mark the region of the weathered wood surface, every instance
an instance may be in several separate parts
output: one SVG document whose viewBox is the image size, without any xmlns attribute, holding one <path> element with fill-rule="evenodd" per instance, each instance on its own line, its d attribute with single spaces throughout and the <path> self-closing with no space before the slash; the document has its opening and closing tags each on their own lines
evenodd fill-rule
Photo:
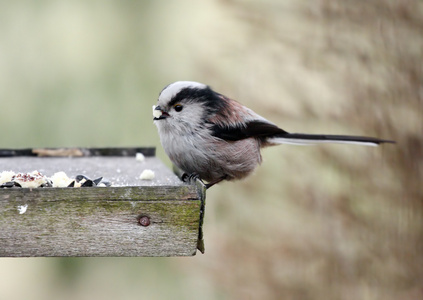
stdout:
<svg viewBox="0 0 423 300">
<path fill-rule="evenodd" d="M 23 256 L 180 256 L 195 255 L 197 248 L 204 250 L 201 228 L 204 209 L 204 187 L 200 184 L 185 185 L 155 157 L 146 157 L 145 162 L 137 162 L 134 157 L 114 157 L 44 158 L 19 156 L 19 157 L 0 158 L 0 170 L 12 170 L 16 172 L 29 172 L 35 169 L 49 176 L 58 171 L 64 171 L 71 177 L 82 173 L 93 178 L 103 175 L 112 182 L 113 187 L 66 188 L 0 189 L 0 256 L 18 257 Z M 140 181 L 139 176 L 143 169 L 155 170 L 156 178 L 150 181 Z M 148 221 L 148 227 L 140 224 L 140 217 Z"/>
</svg>

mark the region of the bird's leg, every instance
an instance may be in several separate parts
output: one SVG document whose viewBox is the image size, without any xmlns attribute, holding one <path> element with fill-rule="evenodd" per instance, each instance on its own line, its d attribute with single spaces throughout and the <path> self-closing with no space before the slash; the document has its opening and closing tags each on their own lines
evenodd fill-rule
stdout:
<svg viewBox="0 0 423 300">
<path fill-rule="evenodd" d="M 207 189 L 220 182 L 226 179 L 227 179 L 227 175 L 221 177 L 213 181 L 206 184 L 205 184 L 197 173 L 187 174 L 189 173 L 183 173 L 183 175 L 181 177 L 182 181 L 187 183 L 191 183 L 198 179 L 205 185 L 206 189 Z"/>
<path fill-rule="evenodd" d="M 205 185 L 206 189 L 208 189 L 214 185 L 226 179 L 227 177 L 227 175 L 226 175 L 224 176 L 223 176 L 219 178 L 218 179 L 213 181 L 206 184 Z"/>
</svg>

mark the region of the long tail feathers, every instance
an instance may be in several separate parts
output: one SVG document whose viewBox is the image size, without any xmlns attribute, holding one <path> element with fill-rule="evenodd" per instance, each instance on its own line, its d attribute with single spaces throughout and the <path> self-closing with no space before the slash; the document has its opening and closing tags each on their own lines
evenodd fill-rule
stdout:
<svg viewBox="0 0 423 300">
<path fill-rule="evenodd" d="M 283 144 L 306 145 L 312 145 L 320 143 L 330 143 L 353 144 L 371 146 L 377 146 L 382 143 L 395 143 L 395 141 L 378 139 L 378 138 L 355 136 L 331 135 L 312 134 L 290 133 L 280 134 L 268 139 L 268 142 L 272 144 Z"/>
</svg>

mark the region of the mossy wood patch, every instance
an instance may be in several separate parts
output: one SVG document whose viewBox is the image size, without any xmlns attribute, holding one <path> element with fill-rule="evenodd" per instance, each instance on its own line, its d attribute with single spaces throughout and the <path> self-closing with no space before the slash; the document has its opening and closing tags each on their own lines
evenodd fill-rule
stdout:
<svg viewBox="0 0 423 300">
<path fill-rule="evenodd" d="M 8 257 L 47 256 L 186 256 L 195 255 L 197 248 L 204 252 L 201 227 L 204 211 L 205 189 L 201 183 L 190 185 L 183 183 L 155 157 L 153 148 L 122 148 L 122 152 L 113 148 L 113 155 L 104 156 L 107 151 L 88 151 L 89 155 L 57 157 L 24 155 L 22 151 L 16 150 L 17 155 L 10 155 L 12 150 L 0 150 L 0 154 L 9 153 L 0 158 L 0 171 L 29 172 L 36 170 L 47 176 L 52 176 L 55 172 L 64 171 L 71 177 L 82 174 L 92 178 L 103 176 L 112 183 L 112 187 L 58 188 L 0 188 L 0 256 Z M 155 176 L 153 180 L 140 180 L 139 176 L 144 169 L 154 170 Z M 135 160 L 135 152 L 140 152 L 146 155 L 145 161 L 141 162 Z"/>
</svg>

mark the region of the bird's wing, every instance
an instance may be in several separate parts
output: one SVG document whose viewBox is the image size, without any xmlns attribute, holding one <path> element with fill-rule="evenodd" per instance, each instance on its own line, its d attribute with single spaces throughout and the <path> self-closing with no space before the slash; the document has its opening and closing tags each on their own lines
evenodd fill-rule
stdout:
<svg viewBox="0 0 423 300">
<path fill-rule="evenodd" d="M 217 94 L 223 104 L 206 122 L 211 130 L 213 136 L 224 140 L 235 141 L 253 137 L 262 139 L 280 134 L 286 134 L 286 132 L 248 108 L 236 101 L 228 98 L 220 94 Z"/>
<path fill-rule="evenodd" d="M 252 120 L 245 123 L 239 123 L 234 125 L 226 126 L 219 124 L 214 123 L 211 127 L 212 135 L 223 140 L 234 141 L 240 140 L 252 137 L 263 139 L 274 136 L 280 135 L 287 134 L 287 132 L 273 124 L 265 121 L 259 120 Z"/>
</svg>

